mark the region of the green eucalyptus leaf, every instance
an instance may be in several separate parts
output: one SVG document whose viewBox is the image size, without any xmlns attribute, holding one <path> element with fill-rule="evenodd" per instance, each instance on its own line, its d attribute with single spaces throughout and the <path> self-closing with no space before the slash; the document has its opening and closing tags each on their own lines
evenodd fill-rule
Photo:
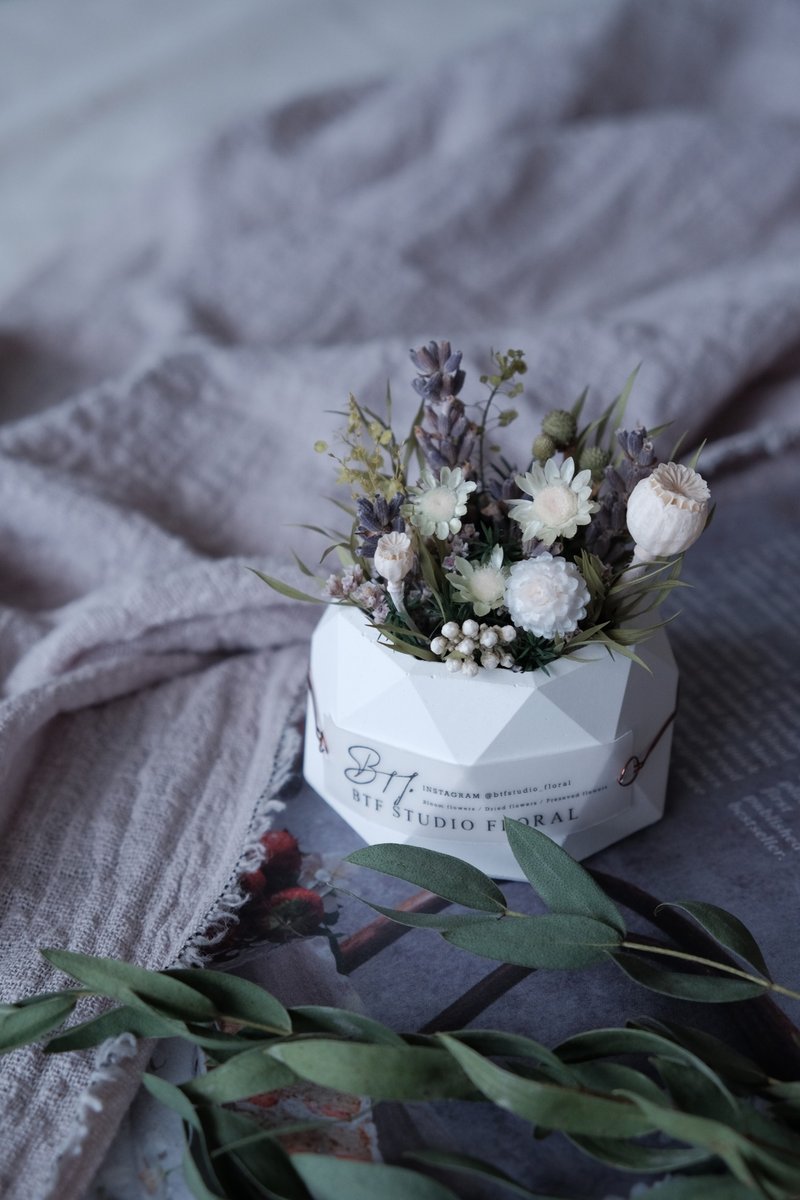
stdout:
<svg viewBox="0 0 800 1200">
<path fill-rule="evenodd" d="M 583 867 L 546 835 L 518 821 L 506 818 L 503 824 L 512 853 L 529 881 L 553 913 L 586 916 L 601 922 L 624 934 L 625 923 L 618 909 Z"/>
<path fill-rule="evenodd" d="M 476 922 L 486 922 L 486 916 L 481 914 L 416 913 L 384 906 L 368 900 L 363 897 L 357 897 L 363 903 L 378 913 L 399 924 L 414 928 L 423 928 L 443 932 Z M 342 889 L 336 889 L 346 894 L 355 895 Z M 499 919 L 503 914 L 498 912 L 495 919 Z"/>
<path fill-rule="evenodd" d="M 204 1105 L 197 1109 L 206 1129 L 211 1127 L 210 1116 L 218 1114 L 248 1121 L 246 1125 L 241 1125 L 231 1133 L 230 1140 L 224 1140 L 215 1146 L 212 1157 L 217 1158 L 227 1154 L 233 1155 L 265 1141 L 279 1141 L 286 1136 L 313 1131 L 329 1130 L 331 1126 L 338 1123 L 331 1119 L 311 1119 L 281 1122 L 272 1127 L 262 1125 L 257 1117 L 253 1118 L 241 1111 L 222 1106 Z"/>
<path fill-rule="evenodd" d="M 68 988 L 34 994 L 9 1003 L 0 1002 L 0 1018 L 3 1014 L 16 1012 L 24 1008 L 39 1005 L 43 1000 L 64 999 L 71 999 L 75 1002 L 87 994 L 84 988 Z"/>
<path fill-rule="evenodd" d="M 123 1005 L 77 1025 L 68 1028 L 62 1033 L 49 1041 L 45 1049 L 46 1053 L 60 1053 L 84 1049 L 98 1045 L 107 1039 L 129 1033 L 136 1037 L 155 1038 L 188 1036 L 188 1029 L 185 1023 L 145 1009 Z"/>
<path fill-rule="evenodd" d="M 539 1193 L 532 1192 L 492 1165 L 470 1156 L 450 1152 L 434 1150 L 405 1151 L 404 1157 L 435 1167 L 465 1173 L 498 1185 L 504 1190 L 525 1200 L 558 1200 L 556 1198 Z"/>
<path fill-rule="evenodd" d="M 444 1098 L 473 1098 L 474 1092 L 466 1077 L 449 1055 L 439 1047 L 377 1045 L 313 1038 L 305 1040 L 285 1042 L 272 1048 L 269 1054 L 297 1075 L 312 1082 L 354 1095 L 367 1095 L 376 1100 L 430 1100 Z"/>
<path fill-rule="evenodd" d="M 546 1083 L 519 1076 L 493 1063 L 456 1039 L 442 1033 L 439 1038 L 481 1092 L 501 1108 L 506 1109 L 538 1126 L 578 1135 L 627 1137 L 643 1134 L 652 1129 L 652 1123 L 635 1111 L 632 1105 L 623 1099 L 601 1097 L 587 1094 L 579 1088 Z"/>
<path fill-rule="evenodd" d="M 60 1025 L 72 1012 L 77 1001 L 75 996 L 56 996 L 39 999 L 34 1003 L 26 1004 L 21 1006 L 9 1005 L 0 1009 L 0 1053 L 5 1053 L 38 1040 Z"/>
<path fill-rule="evenodd" d="M 758 984 L 730 977 L 690 974 L 664 969 L 636 955 L 619 951 L 611 951 L 610 956 L 623 972 L 636 982 L 652 991 L 682 999 L 705 1003 L 728 1003 L 752 998 L 764 994 L 765 988 Z"/>
<path fill-rule="evenodd" d="M 693 917 L 704 930 L 723 946 L 742 958 L 768 979 L 771 977 L 759 945 L 749 930 L 736 916 L 713 904 L 693 901 L 676 901 L 662 903 L 656 911 L 667 907 L 680 909 Z"/>
<path fill-rule="evenodd" d="M 657 1021 L 639 1021 L 636 1025 L 577 1033 L 555 1048 L 555 1053 L 566 1063 L 592 1062 L 604 1058 L 630 1054 L 656 1055 L 674 1062 L 681 1062 L 699 1070 L 709 1069 L 700 1056 L 695 1054 L 690 1047 L 683 1045 L 671 1035 L 665 1021 L 662 1029 Z"/>
<path fill-rule="evenodd" d="M 473 866 L 453 856 L 411 845 L 378 844 L 358 850 L 347 857 L 346 861 L 404 880 L 444 898 L 469 908 L 490 912 L 504 911 L 507 906 L 504 895 L 490 878 Z"/>
<path fill-rule="evenodd" d="M 677 1106 L 689 1112 L 720 1119 L 740 1128 L 742 1120 L 742 1110 L 724 1083 L 707 1063 L 689 1049 L 660 1032 L 634 1026 L 634 1028 L 596 1030 L 570 1038 L 556 1049 L 563 1061 L 571 1064 L 581 1080 L 591 1087 L 592 1074 L 586 1075 L 586 1067 L 606 1071 L 615 1065 L 604 1061 L 606 1057 L 633 1053 L 650 1055 Z M 637 1073 L 639 1080 L 638 1085 L 630 1086 L 620 1077 L 615 1083 L 610 1076 L 609 1085 L 619 1090 L 634 1091 L 655 1103 L 662 1103 L 664 1099 L 648 1078 Z"/>
<path fill-rule="evenodd" d="M 233 975 L 208 969 L 183 968 L 168 971 L 166 974 L 181 981 L 204 995 L 213 1004 L 218 1015 L 256 1029 L 282 1034 L 287 1034 L 292 1032 L 291 1020 L 285 1007 L 265 989 L 250 981 Z"/>
<path fill-rule="evenodd" d="M 201 1124 L 194 1106 L 182 1090 L 175 1085 L 151 1073 L 145 1072 L 142 1076 L 142 1083 L 151 1095 L 160 1103 L 178 1113 L 184 1122 L 188 1124 L 197 1131 L 201 1131 Z"/>
<path fill-rule="evenodd" d="M 228 1184 L 230 1200 L 239 1200 L 244 1185 L 248 1185 L 257 1195 L 276 1196 L 284 1200 L 308 1200 L 308 1192 L 294 1168 L 289 1155 L 275 1138 L 281 1132 L 280 1128 L 264 1130 L 253 1117 L 214 1105 L 198 1108 L 198 1114 L 215 1168 Z M 288 1122 L 284 1132 L 290 1132 Z"/>
<path fill-rule="evenodd" d="M 323 1032 L 336 1034 L 344 1038 L 352 1038 L 364 1042 L 400 1046 L 405 1046 L 403 1039 L 393 1030 L 371 1018 L 361 1014 L 327 1006 L 304 1005 L 292 1008 L 291 1013 L 296 1033 Z"/>
<path fill-rule="evenodd" d="M 747 1140 L 742 1134 L 721 1122 L 692 1114 L 681 1112 L 671 1107 L 655 1104 L 634 1093 L 624 1093 L 639 1109 L 644 1117 L 663 1133 L 677 1140 L 705 1150 L 722 1158 L 732 1173 L 742 1182 L 751 1186 L 756 1183 L 753 1173 L 748 1165 L 749 1147 Z"/>
<path fill-rule="evenodd" d="M 40 951 L 44 958 L 56 967 L 98 993 L 121 1001 L 126 1004 L 154 1006 L 182 1019 L 209 1021 L 215 1017 L 215 1008 L 207 998 L 188 985 L 161 972 L 150 971 L 118 960 L 91 956 L 59 949 L 48 949 Z"/>
<path fill-rule="evenodd" d="M 729 1176 L 713 1175 L 698 1175 L 681 1178 L 675 1178 L 655 1185 L 646 1195 L 645 1200 L 753 1200 L 753 1190 Z"/>
<path fill-rule="evenodd" d="M 766 1090 L 767 1095 L 781 1104 L 784 1108 L 800 1117 L 800 1081 L 773 1081 Z"/>
<path fill-rule="evenodd" d="M 614 1062 L 596 1061 L 573 1065 L 571 1069 L 574 1083 L 578 1084 L 591 1091 L 601 1093 L 611 1093 L 616 1090 L 626 1089 L 635 1092 L 656 1103 L 662 1103 L 665 1097 L 658 1085 L 648 1076 L 630 1066 Z"/>
<path fill-rule="evenodd" d="M 592 918 L 559 914 L 548 914 L 540 916 L 508 916 L 501 920 L 478 922 L 449 931 L 443 935 L 447 942 L 489 959 L 533 968 L 552 969 L 580 969 L 603 961 L 607 953 L 620 945 L 621 936 L 615 929 Z"/>
<path fill-rule="evenodd" d="M 671 1042 L 658 1034 L 636 1028 L 624 1028 L 613 1027 L 590 1030 L 570 1037 L 557 1046 L 555 1052 L 565 1063 L 579 1063 L 610 1056 L 638 1053 L 662 1053 L 670 1048 Z"/>
<path fill-rule="evenodd" d="M 645 1173 L 652 1173 L 677 1170 L 706 1163 L 711 1156 L 705 1150 L 694 1148 L 651 1147 L 627 1140 L 608 1138 L 590 1138 L 574 1136 L 570 1138 L 576 1146 L 589 1156 L 619 1169 Z M 697 1200 L 704 1200 L 704 1194 L 700 1194 Z"/>
<path fill-rule="evenodd" d="M 782 1173 L 788 1168 L 795 1173 L 790 1181 L 796 1190 L 800 1190 L 800 1141 L 796 1130 L 779 1122 L 771 1116 L 750 1106 L 742 1106 L 742 1129 L 755 1144 L 757 1153 L 761 1152 L 780 1160 Z"/>
<path fill-rule="evenodd" d="M 687 1064 L 664 1058 L 653 1058 L 653 1063 L 668 1089 L 675 1107 L 689 1113 L 724 1122 L 736 1128 L 741 1128 L 741 1116 L 739 1106 L 726 1087 L 705 1064 Z"/>
<path fill-rule="evenodd" d="M 666 1020 L 657 1021 L 649 1018 L 637 1021 L 634 1027 L 657 1033 L 669 1040 L 677 1043 L 704 1062 L 726 1081 L 742 1087 L 759 1089 L 767 1086 L 768 1076 L 757 1064 L 711 1034 Z"/>
<path fill-rule="evenodd" d="M 290 1086 L 298 1081 L 295 1074 L 268 1053 L 268 1047 L 260 1046 L 241 1052 L 207 1073 L 183 1085 L 183 1090 L 193 1102 L 227 1103 Z"/>
<path fill-rule="evenodd" d="M 377 1196 L 382 1200 L 459 1200 L 452 1191 L 433 1179 L 401 1167 L 302 1153 L 291 1156 L 293 1165 L 316 1200 L 375 1200 Z"/>
<path fill-rule="evenodd" d="M 184 1152 L 183 1161 L 183 1172 L 186 1183 L 195 1200 L 229 1200 L 219 1191 L 213 1191 L 207 1186 L 187 1145 Z"/>
<path fill-rule="evenodd" d="M 449 1033 L 450 1037 L 458 1040 L 484 1056 L 501 1056 L 531 1059 L 548 1068 L 562 1078 L 572 1078 L 572 1074 L 553 1051 L 534 1040 L 522 1035 L 500 1031 L 489 1031 L 468 1029 Z"/>
</svg>

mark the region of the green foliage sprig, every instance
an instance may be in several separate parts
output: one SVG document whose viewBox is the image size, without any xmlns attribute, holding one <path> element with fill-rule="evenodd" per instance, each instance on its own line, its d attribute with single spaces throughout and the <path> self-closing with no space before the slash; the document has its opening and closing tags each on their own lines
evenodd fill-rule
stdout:
<svg viewBox="0 0 800 1200">
<path fill-rule="evenodd" d="M 80 985 L 0 1007 L 0 1050 L 7 1051 L 53 1034 L 87 995 L 111 999 L 115 1007 L 52 1036 L 44 1049 L 52 1054 L 84 1049 L 126 1031 L 144 1038 L 181 1037 L 202 1048 L 210 1070 L 178 1086 L 146 1073 L 143 1082 L 155 1097 L 181 1116 L 187 1136 L 185 1175 L 194 1195 L 205 1200 L 263 1197 L 287 1200 L 369 1200 L 379 1194 L 392 1200 L 454 1200 L 456 1192 L 410 1165 L 478 1177 L 501 1193 L 536 1198 L 523 1183 L 472 1157 L 434 1151 L 410 1153 L 408 1166 L 358 1162 L 328 1156 L 288 1152 L 281 1139 L 292 1133 L 326 1128 L 331 1121 L 295 1122 L 265 1130 L 252 1115 L 229 1107 L 239 1100 L 306 1081 L 380 1101 L 488 1101 L 526 1121 L 539 1136 L 560 1133 L 587 1155 L 625 1171 L 673 1177 L 654 1188 L 654 1200 L 787 1200 L 800 1194 L 800 1082 L 775 1079 L 757 1062 L 708 1034 L 679 1024 L 640 1019 L 624 1027 L 587 1031 L 551 1049 L 524 1034 L 475 1029 L 403 1035 L 362 1014 L 311 1005 L 289 1008 L 252 982 L 214 971 L 181 969 L 158 972 L 61 950 L 46 950 L 43 955 Z M 642 986 L 693 1001 L 730 1002 L 771 992 L 799 1000 L 800 993 L 773 981 L 753 934 L 735 917 L 714 905 L 685 901 L 675 905 L 694 920 L 719 951 L 706 957 L 630 935 L 621 911 L 595 879 L 542 834 L 510 821 L 506 829 L 515 857 L 551 912 L 537 917 L 512 912 L 497 884 L 469 864 L 412 846 L 378 846 L 358 851 L 349 860 L 423 887 L 466 910 L 459 913 L 409 913 L 372 904 L 377 911 L 409 926 L 433 929 L 452 943 L 487 957 L 547 969 L 582 969 L 610 957 Z M 664 970 L 658 963 L 665 958 L 681 970 Z"/>
<path fill-rule="evenodd" d="M 505 832 L 517 863 L 551 911 L 534 917 L 511 910 L 498 886 L 478 869 L 457 858 L 415 846 L 384 844 L 366 847 L 348 856 L 352 863 L 407 880 L 470 910 L 463 914 L 432 914 L 421 921 L 418 915 L 370 904 L 384 915 L 402 924 L 424 926 L 439 931 L 446 941 L 484 957 L 535 969 L 578 969 L 611 959 L 632 979 L 648 989 L 677 998 L 712 1003 L 749 999 L 772 992 L 800 1001 L 800 992 L 773 982 L 755 938 L 738 918 L 715 905 L 688 900 L 665 903 L 688 914 L 720 947 L 736 956 L 743 966 L 723 954 L 716 958 L 697 955 L 679 948 L 641 940 L 628 933 L 622 913 L 589 874 L 552 840 L 521 822 L 505 818 Z M 697 968 L 709 971 L 698 975 Z"/>
</svg>

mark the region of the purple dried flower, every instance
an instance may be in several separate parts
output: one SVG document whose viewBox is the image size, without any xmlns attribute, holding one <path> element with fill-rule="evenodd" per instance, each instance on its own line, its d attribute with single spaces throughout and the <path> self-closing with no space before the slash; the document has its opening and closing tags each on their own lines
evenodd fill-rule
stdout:
<svg viewBox="0 0 800 1200">
<path fill-rule="evenodd" d="M 630 537 L 627 530 L 627 504 L 630 494 L 639 482 L 650 475 L 657 463 L 652 441 L 643 427 L 638 427 L 631 431 L 619 430 L 616 437 L 624 455 L 619 465 L 607 467 L 597 495 L 600 507 L 586 533 L 587 548 L 608 564 L 619 560 L 630 547 Z"/>
<path fill-rule="evenodd" d="M 398 495 L 388 502 L 382 495 L 376 494 L 373 501 L 360 497 L 356 502 L 358 522 L 355 535 L 361 539 L 359 550 L 364 557 L 373 557 L 378 542 L 383 534 L 405 531 L 405 523 L 401 515 L 401 508 L 407 498 L 403 495 Z"/>
<path fill-rule="evenodd" d="M 370 612 L 373 620 L 377 624 L 381 624 L 388 619 L 390 609 L 386 589 L 377 582 L 368 581 L 363 583 L 355 590 L 351 594 L 350 598 L 360 606 Z"/>
<path fill-rule="evenodd" d="M 323 587 L 323 595 L 333 599 L 346 599 L 358 588 L 364 583 L 364 574 L 362 568 L 356 564 L 349 567 L 340 574 L 331 574 Z"/>
<path fill-rule="evenodd" d="M 415 390 L 426 399 L 438 399 L 443 396 L 456 396 L 463 385 L 465 373 L 460 367 L 462 356 L 461 352 L 452 352 L 449 341 L 439 343 L 432 341 L 425 346 L 410 352 L 410 356 L 419 373 L 419 377 L 412 382 Z"/>
<path fill-rule="evenodd" d="M 415 429 L 416 438 L 429 466 L 436 472 L 443 467 L 454 468 L 458 466 L 467 469 L 476 444 L 477 428 L 466 416 L 463 403 L 457 398 L 465 378 L 465 372 L 460 368 L 462 352 L 453 352 L 448 341 L 439 342 L 431 341 L 425 346 L 409 352 L 419 374 L 412 385 L 425 402 L 422 421 Z"/>
</svg>

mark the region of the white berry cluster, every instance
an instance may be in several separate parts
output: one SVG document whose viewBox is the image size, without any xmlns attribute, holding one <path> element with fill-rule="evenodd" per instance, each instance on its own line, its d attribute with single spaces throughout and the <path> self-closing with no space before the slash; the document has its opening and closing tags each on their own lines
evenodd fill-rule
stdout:
<svg viewBox="0 0 800 1200">
<path fill-rule="evenodd" d="M 461 625 L 454 621 L 444 623 L 440 634 L 431 639 L 430 647 L 433 652 L 443 658 L 449 671 L 472 677 L 478 673 L 479 664 L 475 657 L 476 653 L 480 655 L 480 665 L 491 670 L 498 667 L 513 668 L 515 659 L 505 648 L 516 639 L 516 631 L 513 625 L 490 625 L 469 619 Z"/>
</svg>

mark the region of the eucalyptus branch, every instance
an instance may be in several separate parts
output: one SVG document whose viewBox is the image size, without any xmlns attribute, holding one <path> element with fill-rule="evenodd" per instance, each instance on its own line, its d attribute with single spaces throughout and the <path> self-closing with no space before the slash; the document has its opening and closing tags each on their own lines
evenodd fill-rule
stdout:
<svg viewBox="0 0 800 1200">
<path fill-rule="evenodd" d="M 620 911 L 592 875 L 544 835 L 519 822 L 507 820 L 504 825 L 511 849 L 526 877 L 552 910 L 543 916 L 532 916 L 512 910 L 499 888 L 481 872 L 457 859 L 415 847 L 371 847 L 351 855 L 350 861 L 406 879 L 461 905 L 470 912 L 412 919 L 396 910 L 380 909 L 383 915 L 408 925 L 422 925 L 437 930 L 447 941 L 480 956 L 531 969 L 582 969 L 611 957 L 624 972 L 644 987 L 683 999 L 709 1003 L 740 1001 L 770 993 L 800 1000 L 800 992 L 772 980 L 755 938 L 737 918 L 714 905 L 693 901 L 679 901 L 673 906 L 692 919 L 680 921 L 702 939 L 701 947 L 668 947 L 643 941 L 629 934 Z M 638 906 L 651 919 L 678 923 L 672 905 L 662 905 L 641 893 Z M 689 966 L 689 972 L 666 972 L 651 962 L 655 955 Z M 785 1030 L 792 1054 L 796 1052 L 789 1027 Z M 697 967 L 709 968 L 716 974 L 697 974 Z"/>
<path fill-rule="evenodd" d="M 143 1082 L 159 1101 L 178 1112 L 191 1134 L 196 1157 L 187 1157 L 184 1171 L 195 1196 L 240 1199 L 254 1195 L 340 1200 L 356 1195 L 402 1195 L 405 1200 L 455 1200 L 455 1191 L 410 1169 L 289 1151 L 280 1139 L 297 1130 L 326 1133 L 335 1122 L 288 1120 L 266 1129 L 238 1102 L 268 1092 L 276 1098 L 300 1081 L 380 1101 L 490 1102 L 539 1131 L 561 1133 L 583 1152 L 626 1171 L 674 1177 L 659 1194 L 684 1200 L 795 1200 L 800 1193 L 800 1079 L 780 1083 L 756 1062 L 699 1029 L 645 1019 L 625 1027 L 586 1031 L 551 1049 L 519 1032 L 452 1027 L 458 1014 L 467 1020 L 534 969 L 582 969 L 611 957 L 643 986 L 704 1002 L 772 992 L 798 1000 L 800 993 L 772 981 L 755 938 L 737 918 L 713 905 L 681 900 L 674 910 L 631 888 L 631 903 L 651 919 L 694 929 L 720 951 L 698 954 L 628 933 L 622 914 L 608 893 L 627 890 L 620 880 L 606 888 L 542 834 L 514 821 L 505 828 L 515 858 L 551 911 L 535 917 L 512 911 L 497 883 L 463 861 L 412 846 L 375 846 L 356 852 L 350 860 L 425 888 L 400 909 L 372 905 L 381 915 L 348 949 L 350 966 L 389 940 L 389 921 L 402 933 L 413 927 L 433 929 L 454 944 L 503 964 L 417 1033 L 401 1034 L 360 1013 L 310 1005 L 289 1009 L 256 984 L 211 970 L 147 971 L 125 963 L 61 951 L 44 951 L 47 959 L 81 986 L 0 1006 L 0 1052 L 49 1037 L 48 1053 L 85 1049 L 125 1030 L 144 1038 L 181 1037 L 201 1046 L 213 1069 L 178 1086 L 147 1074 Z M 476 1158 L 429 1150 L 417 1158 L 449 1172 L 472 1174 L 498 1189 L 533 1198 L 524 1185 Z M 116 1005 L 94 1018 L 54 1034 L 85 996 L 106 997 Z M 660 956 L 693 968 L 689 973 L 663 972 L 651 962 Z"/>
</svg>

